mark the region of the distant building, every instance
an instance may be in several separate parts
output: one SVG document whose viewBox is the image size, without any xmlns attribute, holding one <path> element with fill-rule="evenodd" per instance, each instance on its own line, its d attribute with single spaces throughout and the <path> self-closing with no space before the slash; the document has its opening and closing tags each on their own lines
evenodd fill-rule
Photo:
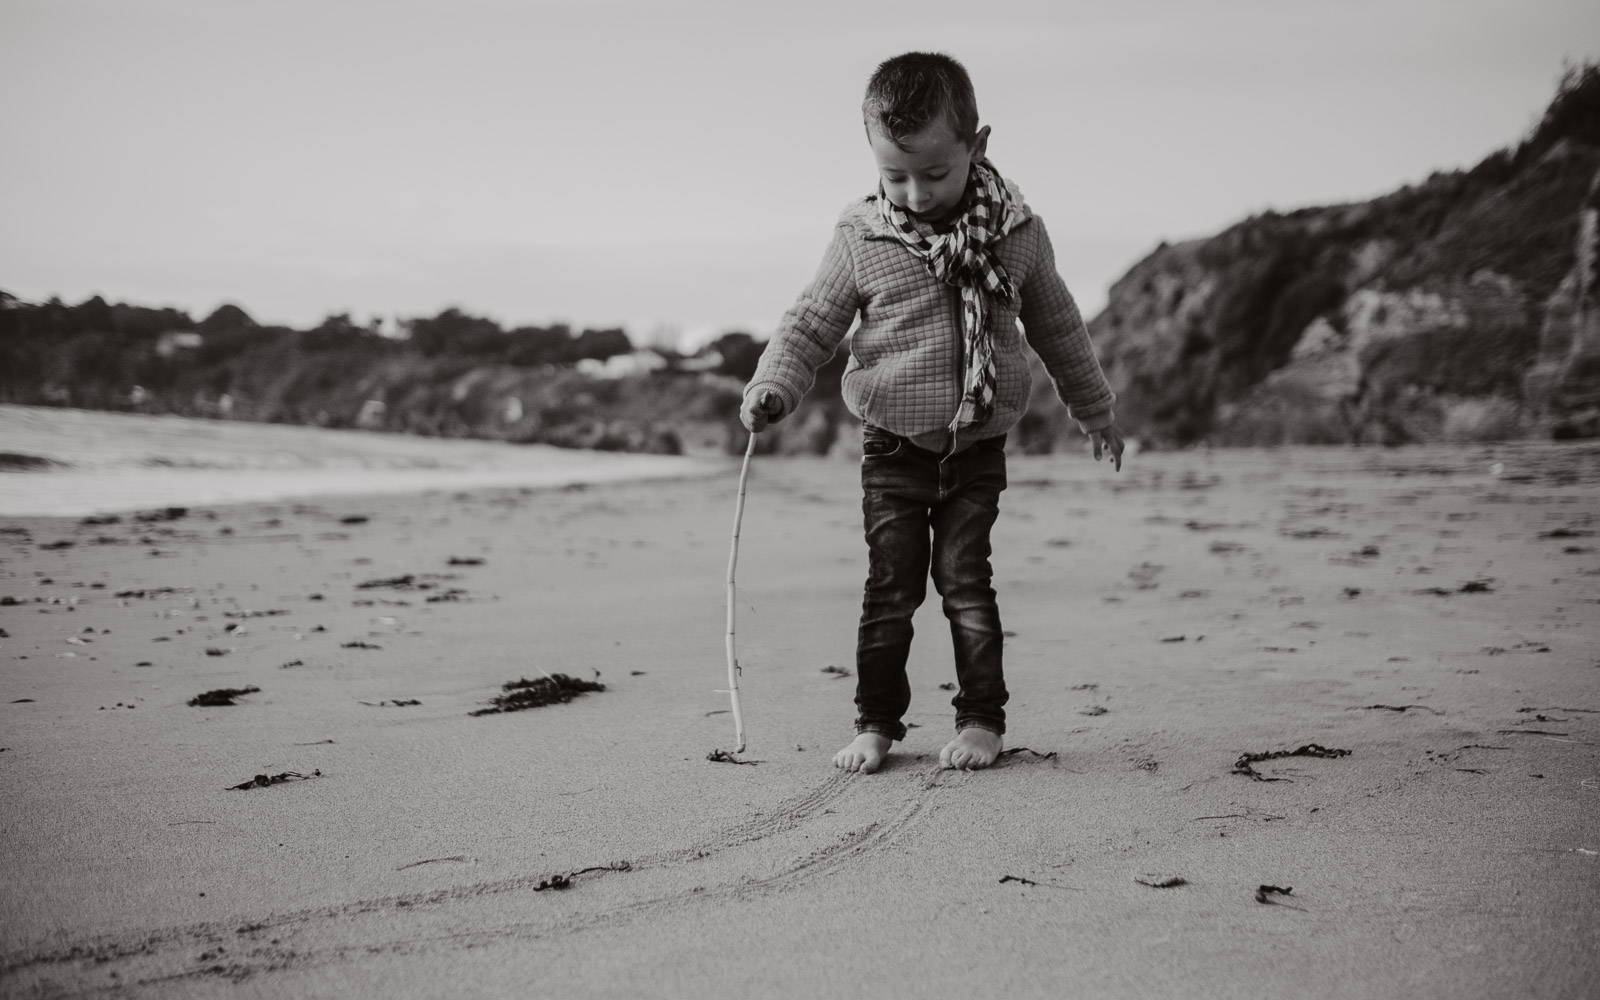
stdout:
<svg viewBox="0 0 1600 1000">
<path fill-rule="evenodd" d="M 204 339 L 200 333 L 189 331 L 169 331 L 162 334 L 158 339 L 155 350 L 159 356 L 166 358 L 172 357 L 181 351 L 186 351 L 198 349 L 203 345 Z"/>
<path fill-rule="evenodd" d="M 724 359 L 721 353 L 713 348 L 708 348 L 702 353 L 692 357 L 685 358 L 679 362 L 679 369 L 688 372 L 714 372 L 724 364 Z"/>
<path fill-rule="evenodd" d="M 356 426 L 363 429 L 374 430 L 379 429 L 383 426 L 387 408 L 384 401 L 376 399 L 368 399 L 363 404 L 356 418 Z"/>
<path fill-rule="evenodd" d="M 615 379 L 662 370 L 669 366 L 669 361 L 662 354 L 650 349 L 643 349 L 626 354 L 615 355 L 602 361 L 595 359 L 582 359 L 577 364 L 577 369 L 580 373 L 593 378 Z"/>
</svg>

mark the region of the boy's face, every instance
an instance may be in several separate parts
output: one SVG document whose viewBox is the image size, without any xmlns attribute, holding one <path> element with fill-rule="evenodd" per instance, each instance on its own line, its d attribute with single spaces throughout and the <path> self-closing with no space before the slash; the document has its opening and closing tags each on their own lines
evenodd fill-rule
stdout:
<svg viewBox="0 0 1600 1000">
<path fill-rule="evenodd" d="M 875 126 L 868 126 L 869 140 L 879 171 L 884 193 L 892 203 L 921 221 L 933 223 L 945 221 L 959 208 L 964 195 L 970 167 L 984 158 L 989 126 L 980 129 L 971 145 L 957 139 L 949 125 L 939 120 L 903 142 L 905 149 Z"/>
</svg>

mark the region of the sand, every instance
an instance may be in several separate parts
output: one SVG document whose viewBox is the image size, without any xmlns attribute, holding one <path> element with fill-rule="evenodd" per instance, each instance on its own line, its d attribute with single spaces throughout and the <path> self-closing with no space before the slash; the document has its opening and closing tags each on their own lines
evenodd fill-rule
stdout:
<svg viewBox="0 0 1600 1000">
<path fill-rule="evenodd" d="M 1077 455 L 1014 459 L 994 544 L 1011 690 L 1009 755 L 988 772 L 940 772 L 935 764 L 951 729 L 949 640 L 935 603 L 923 608 L 911 662 L 914 728 L 879 775 L 842 775 L 829 758 L 851 736 L 851 669 L 864 559 L 855 466 L 836 460 L 756 460 L 740 551 L 742 684 L 752 767 L 706 761 L 734 738 L 724 688 L 723 587 L 736 467 L 709 479 L 196 507 L 174 521 L 0 518 L 0 663 L 0 992 L 7 996 L 947 997 L 1594 997 L 1600 967 L 1600 448 L 1527 444 L 1453 449 L 1232 451 L 1135 455 L 1120 475 Z M 474 716 L 507 682 L 545 672 L 601 681 L 607 689 L 520 713 Z M 1348 755 L 1275 757 L 1236 774 L 1238 758 L 1314 744 Z M 254 687 L 231 707 L 189 707 L 202 691 Z M 288 771 L 309 776 L 243 791 L 228 786 Z"/>
</svg>

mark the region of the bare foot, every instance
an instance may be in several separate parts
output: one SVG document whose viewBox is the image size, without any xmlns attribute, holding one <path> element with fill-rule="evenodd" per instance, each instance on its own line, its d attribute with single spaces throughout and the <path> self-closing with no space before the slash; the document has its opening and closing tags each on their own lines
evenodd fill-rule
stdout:
<svg viewBox="0 0 1600 1000">
<path fill-rule="evenodd" d="M 1003 748 L 1001 735 L 973 725 L 958 732 L 957 737 L 944 747 L 940 756 L 940 767 L 946 769 L 960 769 L 973 770 L 985 768 L 993 764 Z"/>
<path fill-rule="evenodd" d="M 834 758 L 835 766 L 848 771 L 858 771 L 862 773 L 872 773 L 879 769 L 892 742 L 888 737 L 872 732 L 862 732 L 851 743 L 837 753 Z"/>
</svg>

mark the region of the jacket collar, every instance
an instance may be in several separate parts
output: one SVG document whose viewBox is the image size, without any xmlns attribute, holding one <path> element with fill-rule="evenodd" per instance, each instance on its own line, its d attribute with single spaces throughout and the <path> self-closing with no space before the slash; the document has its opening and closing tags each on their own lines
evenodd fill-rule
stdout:
<svg viewBox="0 0 1600 1000">
<path fill-rule="evenodd" d="M 878 193 L 872 193 L 850 203 L 841 215 L 841 221 L 849 222 L 858 228 L 866 239 L 881 239 L 897 241 L 898 237 L 879 211 L 877 203 Z M 1017 226 L 1021 225 L 1033 218 L 1033 214 L 1016 184 L 1007 178 L 1006 183 L 1022 217 Z"/>
</svg>

